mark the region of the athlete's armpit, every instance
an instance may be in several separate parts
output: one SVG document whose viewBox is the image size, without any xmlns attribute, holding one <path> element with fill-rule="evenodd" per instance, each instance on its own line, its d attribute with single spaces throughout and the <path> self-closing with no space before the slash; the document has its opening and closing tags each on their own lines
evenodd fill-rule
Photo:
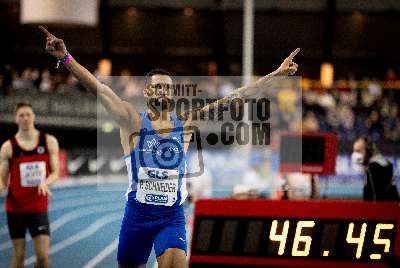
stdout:
<svg viewBox="0 0 400 268">
<path fill-rule="evenodd" d="M 141 123 L 141 118 L 139 113 L 130 103 L 126 101 L 122 101 L 122 104 L 128 115 L 128 119 L 127 126 L 125 127 L 128 132 L 130 133 L 134 132 L 138 132 L 140 131 Z"/>
</svg>

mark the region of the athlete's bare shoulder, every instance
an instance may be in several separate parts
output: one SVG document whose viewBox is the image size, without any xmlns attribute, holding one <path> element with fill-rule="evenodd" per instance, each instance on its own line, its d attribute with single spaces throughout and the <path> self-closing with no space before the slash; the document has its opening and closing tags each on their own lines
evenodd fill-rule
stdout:
<svg viewBox="0 0 400 268">
<path fill-rule="evenodd" d="M 58 141 L 55 136 L 54 136 L 50 134 L 46 134 L 46 140 L 47 146 L 50 152 L 57 152 L 59 148 Z"/>
<path fill-rule="evenodd" d="M 1 159 L 7 159 L 11 158 L 12 151 L 12 147 L 11 142 L 12 141 L 8 140 L 1 145 L 0 154 Z"/>
<path fill-rule="evenodd" d="M 45 135 L 46 135 L 47 142 L 56 142 L 57 140 L 58 139 L 54 136 L 50 134 L 46 133 Z"/>
</svg>

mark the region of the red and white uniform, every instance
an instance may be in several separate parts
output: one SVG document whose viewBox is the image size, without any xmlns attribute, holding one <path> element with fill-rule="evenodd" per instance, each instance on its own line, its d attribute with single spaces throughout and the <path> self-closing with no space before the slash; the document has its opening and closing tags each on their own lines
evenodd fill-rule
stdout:
<svg viewBox="0 0 400 268">
<path fill-rule="evenodd" d="M 18 143 L 15 136 L 10 139 L 12 147 L 12 154 L 9 161 L 10 173 L 10 177 L 8 190 L 8 194 L 6 200 L 6 211 L 10 213 L 40 213 L 48 211 L 48 197 L 43 195 L 39 196 L 37 186 L 43 181 L 45 181 L 49 174 L 49 155 L 45 133 L 40 132 L 37 144 L 32 150 L 28 151 L 22 148 Z"/>
</svg>

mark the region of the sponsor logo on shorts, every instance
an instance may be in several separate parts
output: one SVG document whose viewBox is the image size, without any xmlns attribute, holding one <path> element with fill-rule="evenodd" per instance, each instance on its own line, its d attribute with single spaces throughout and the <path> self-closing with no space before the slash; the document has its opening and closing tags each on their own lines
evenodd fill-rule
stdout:
<svg viewBox="0 0 400 268">
<path fill-rule="evenodd" d="M 47 230 L 47 226 L 45 225 L 43 226 L 39 226 L 38 229 L 40 231 Z"/>
<path fill-rule="evenodd" d="M 145 197 L 146 201 L 150 202 L 163 204 L 168 202 L 168 196 L 166 195 L 161 195 L 149 194 L 145 194 L 147 195 Z"/>
</svg>

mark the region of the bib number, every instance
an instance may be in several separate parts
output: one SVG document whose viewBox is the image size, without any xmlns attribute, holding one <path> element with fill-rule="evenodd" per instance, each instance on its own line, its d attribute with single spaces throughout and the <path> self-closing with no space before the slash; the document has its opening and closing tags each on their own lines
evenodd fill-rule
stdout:
<svg viewBox="0 0 400 268">
<path fill-rule="evenodd" d="M 176 202 L 179 184 L 179 170 L 161 169 L 144 167 L 140 167 L 138 173 L 138 182 L 136 195 L 136 199 L 141 203 L 157 205 L 172 206 Z"/>
<path fill-rule="evenodd" d="M 46 175 L 46 163 L 43 161 L 38 161 L 34 162 L 22 163 L 19 166 L 20 170 L 20 174 L 21 184 L 22 187 L 34 187 L 38 186 L 41 182 L 45 181 Z"/>
</svg>

